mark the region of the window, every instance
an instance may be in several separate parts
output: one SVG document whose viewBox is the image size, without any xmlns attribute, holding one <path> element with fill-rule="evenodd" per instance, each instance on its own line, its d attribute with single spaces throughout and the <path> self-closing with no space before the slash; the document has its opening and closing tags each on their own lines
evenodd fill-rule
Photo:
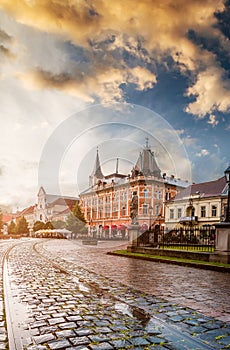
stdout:
<svg viewBox="0 0 230 350">
<path fill-rule="evenodd" d="M 148 208 L 146 204 L 144 204 L 142 208 L 143 208 L 143 215 L 147 215 L 147 208 Z"/>
<path fill-rule="evenodd" d="M 160 212 L 160 206 L 158 203 L 155 207 L 155 212 L 157 216 Z"/>
<path fill-rule="evenodd" d="M 180 208 L 178 208 L 177 213 L 177 218 L 180 219 L 182 215 L 182 209 Z"/>
<path fill-rule="evenodd" d="M 125 216 L 126 214 L 126 207 L 124 205 L 122 208 L 122 216 Z"/>
<path fill-rule="evenodd" d="M 171 198 L 171 193 L 170 192 L 166 192 L 165 195 L 165 200 L 170 200 Z"/>
<path fill-rule="evenodd" d="M 201 217 L 206 217 L 206 207 L 205 206 L 201 206 Z"/>
<path fill-rule="evenodd" d="M 117 207 L 115 206 L 113 210 L 114 214 L 114 217 L 117 217 L 118 212 L 117 211 Z"/>
<path fill-rule="evenodd" d="M 170 209 L 170 219 L 173 219 L 174 217 L 174 209 Z"/>
<path fill-rule="evenodd" d="M 148 196 L 148 190 L 146 189 L 144 189 L 144 198 L 147 198 Z"/>
<path fill-rule="evenodd" d="M 212 217 L 216 217 L 217 215 L 217 206 L 216 205 L 212 205 L 211 212 Z"/>
</svg>

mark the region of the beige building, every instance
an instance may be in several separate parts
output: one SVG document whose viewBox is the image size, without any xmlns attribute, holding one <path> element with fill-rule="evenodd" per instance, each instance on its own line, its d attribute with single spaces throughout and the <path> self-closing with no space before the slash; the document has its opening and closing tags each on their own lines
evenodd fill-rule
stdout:
<svg viewBox="0 0 230 350">
<path fill-rule="evenodd" d="M 176 227 L 180 227 L 182 225 L 196 225 L 200 226 L 207 225 L 212 225 L 223 220 L 224 216 L 224 209 L 227 199 L 227 186 L 225 176 L 213 181 L 195 184 L 191 185 L 177 194 L 177 196 L 171 200 L 166 201 L 165 206 L 165 226 L 166 230 L 170 230 Z"/>
<path fill-rule="evenodd" d="M 73 208 L 76 202 L 80 199 L 76 197 L 60 196 L 51 194 L 47 194 L 43 187 L 40 187 L 37 198 L 37 203 L 34 209 L 34 222 L 36 221 L 49 222 L 47 221 L 59 220 L 66 221 L 67 216 Z"/>
</svg>

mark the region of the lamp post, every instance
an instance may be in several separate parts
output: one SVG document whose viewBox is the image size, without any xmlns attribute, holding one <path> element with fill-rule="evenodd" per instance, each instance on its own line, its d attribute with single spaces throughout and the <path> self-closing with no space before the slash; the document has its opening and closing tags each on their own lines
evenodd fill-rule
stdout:
<svg viewBox="0 0 230 350">
<path fill-rule="evenodd" d="M 229 211 L 230 205 L 230 166 L 224 171 L 227 184 L 227 205 L 225 218 L 225 222 L 230 222 L 230 215 Z"/>
<path fill-rule="evenodd" d="M 149 206 L 149 212 L 150 216 L 149 223 L 149 231 L 151 231 L 151 218 L 153 207 L 151 206 Z"/>
</svg>

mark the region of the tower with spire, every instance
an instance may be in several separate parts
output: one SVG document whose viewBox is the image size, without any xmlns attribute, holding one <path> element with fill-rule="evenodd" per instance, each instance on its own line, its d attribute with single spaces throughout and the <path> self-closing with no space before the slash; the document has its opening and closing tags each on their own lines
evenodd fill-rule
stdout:
<svg viewBox="0 0 230 350">
<path fill-rule="evenodd" d="M 96 185 L 99 181 L 103 181 L 104 177 L 103 173 L 102 172 L 100 162 L 98 149 L 97 147 L 96 157 L 94 167 L 92 173 L 89 177 L 89 186 L 92 187 Z"/>
<path fill-rule="evenodd" d="M 133 170 L 134 174 L 141 174 L 144 176 L 154 176 L 160 178 L 161 176 L 161 171 L 157 163 L 155 158 L 154 153 L 151 149 L 148 142 L 148 138 L 146 138 L 146 143 L 143 149 L 140 153 L 137 161 Z"/>
</svg>

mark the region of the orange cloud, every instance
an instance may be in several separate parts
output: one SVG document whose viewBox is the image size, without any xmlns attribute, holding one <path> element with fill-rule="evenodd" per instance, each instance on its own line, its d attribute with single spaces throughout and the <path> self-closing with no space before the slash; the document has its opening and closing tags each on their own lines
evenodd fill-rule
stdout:
<svg viewBox="0 0 230 350">
<path fill-rule="evenodd" d="M 209 67 L 215 67 L 216 71 L 215 75 L 217 84 L 228 99 L 228 94 L 221 77 L 221 70 L 216 64 L 215 55 L 194 44 L 188 37 L 188 33 L 191 29 L 199 33 L 216 36 L 224 46 L 223 34 L 214 26 L 217 22 L 214 13 L 224 10 L 224 0 L 217 1 L 213 0 L 202 1 L 198 0 L 187 1 L 181 0 L 121 0 L 112 1 L 104 0 L 79 1 L 67 0 L 22 0 L 15 2 L 15 0 L 1 0 L 0 7 L 12 16 L 19 22 L 44 32 L 53 33 L 76 45 L 82 46 L 92 53 L 91 63 L 94 67 L 80 78 L 75 74 L 63 82 L 59 74 L 57 81 L 55 75 L 50 80 L 42 74 L 32 80 L 49 87 L 80 92 L 91 100 L 95 94 L 101 93 L 105 98 L 108 91 L 114 94 L 115 99 L 122 98 L 122 92 L 119 84 L 126 83 L 135 83 L 137 89 L 141 90 L 152 87 L 156 81 L 156 76 L 146 66 L 149 61 L 162 62 L 163 56 L 171 56 L 180 68 L 182 73 L 189 71 L 198 76 L 197 82 L 186 91 L 188 95 L 195 93 L 197 97 L 196 101 L 188 106 L 187 111 L 194 114 L 203 115 L 212 111 L 211 100 L 213 96 L 214 89 L 206 89 L 202 86 L 203 76 L 207 77 L 210 73 Z M 120 63 L 116 62 L 114 50 L 122 48 L 143 62 L 135 65 L 132 71 L 126 62 L 120 58 Z M 104 71 L 99 62 L 94 62 L 95 57 L 94 50 L 103 51 Z M 225 99 L 221 102 L 216 100 L 215 106 L 219 106 L 223 109 L 229 107 Z M 208 102 L 205 107 L 202 97 L 205 93 Z M 138 49 L 141 42 L 142 50 Z"/>
</svg>

